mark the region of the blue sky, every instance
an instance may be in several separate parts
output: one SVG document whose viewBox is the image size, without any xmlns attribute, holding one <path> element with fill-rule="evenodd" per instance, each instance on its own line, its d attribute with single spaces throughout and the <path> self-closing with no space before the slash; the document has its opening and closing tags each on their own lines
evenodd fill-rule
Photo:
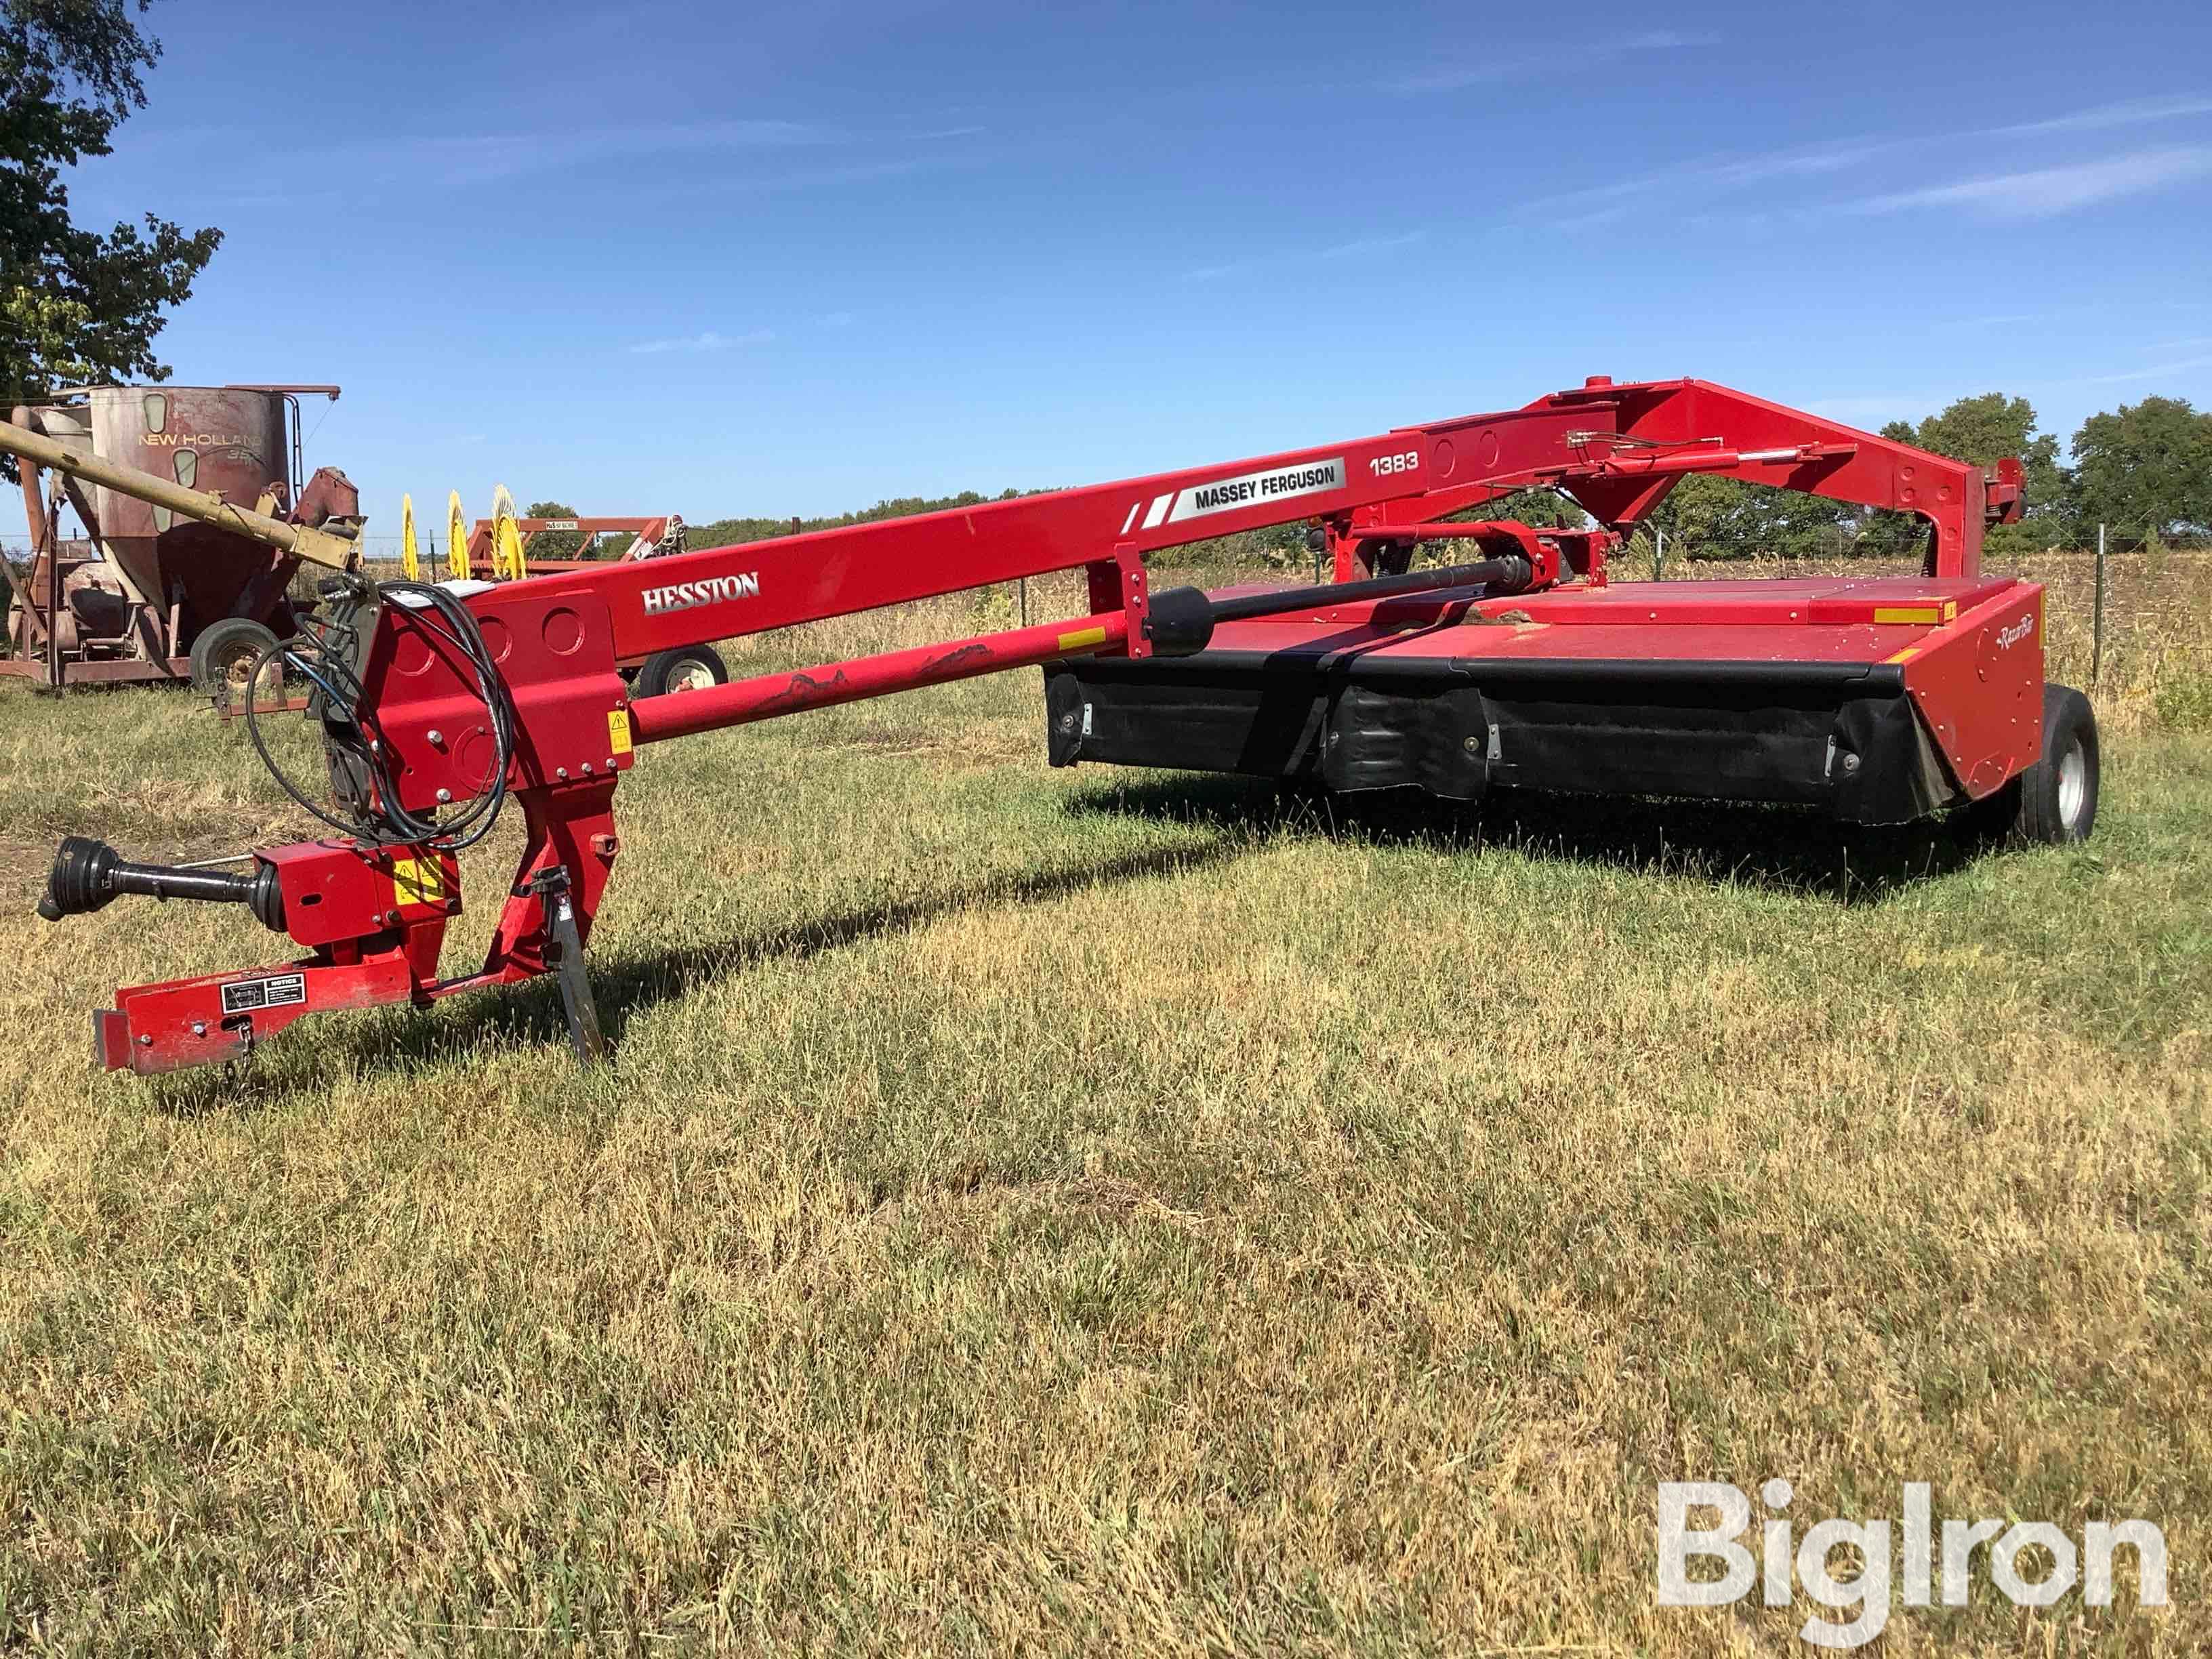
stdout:
<svg viewBox="0 0 2212 1659">
<path fill-rule="evenodd" d="M 347 392 L 314 430 L 308 459 L 343 465 L 362 488 L 374 534 L 397 532 L 400 490 L 440 522 L 447 489 L 482 512 L 495 483 L 601 513 L 817 513 L 898 495 L 1080 483 L 1229 458 L 1523 401 L 1586 376 L 1702 375 L 1870 426 L 1990 388 L 2024 393 L 2063 436 L 2094 410 L 2159 392 L 2212 405 L 2212 14 L 2203 3 L 1598 7 L 936 4 L 925 0 L 813 0 L 801 6 L 299 6 L 165 0 L 147 18 L 167 48 L 145 110 L 72 183 L 81 222 L 155 210 L 227 240 L 160 343 L 179 380 L 337 380 Z"/>
</svg>

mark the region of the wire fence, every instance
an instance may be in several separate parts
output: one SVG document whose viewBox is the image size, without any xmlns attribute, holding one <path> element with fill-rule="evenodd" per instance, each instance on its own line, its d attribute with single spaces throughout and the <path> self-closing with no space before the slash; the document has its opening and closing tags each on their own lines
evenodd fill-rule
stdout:
<svg viewBox="0 0 2212 1659">
<path fill-rule="evenodd" d="M 1783 558 L 1758 547 L 1708 541 L 1686 550 L 1662 530 L 1644 526 L 1613 555 L 1610 564 L 1620 580 L 1692 580 L 1717 574 L 1716 566 L 1738 566 L 1747 574 L 1781 575 L 1793 570 L 1829 569 L 1863 557 L 1869 574 L 1884 568 L 1917 568 L 1918 554 L 1901 555 L 1894 546 L 1869 546 L 1867 538 L 1838 532 L 1836 547 Z M 2091 679 L 2100 679 L 2105 658 L 2111 559 L 2116 556 L 2212 550 L 2212 536 L 2175 536 L 2139 527 L 2099 525 L 2092 544 L 2077 550 L 2052 549 L 2037 557 L 2065 556 L 2069 551 L 2094 562 Z M 364 571 L 374 580 L 394 580 L 402 574 L 403 538 L 396 534 L 362 537 Z M 27 535 L 0 535 L 0 585 L 11 590 L 27 575 L 34 549 Z M 313 603 L 326 572 L 303 564 L 290 585 L 290 596 L 301 604 Z M 434 577 L 445 570 L 444 551 L 437 535 L 418 537 L 418 551 L 425 574 Z M 1031 617 L 1031 596 L 1028 581 L 1000 585 L 1011 609 L 1024 627 Z M 1326 579 L 1322 555 L 1312 555 L 1312 579 L 1317 583 Z M 1158 561 L 1164 566 L 1184 563 L 1177 556 L 1194 550 L 1168 550 Z M 1201 563 L 1192 573 L 1202 578 L 1207 567 Z"/>
<path fill-rule="evenodd" d="M 1778 556 L 1760 538 L 1706 537 L 1692 545 L 1647 526 L 1639 529 L 1613 560 L 1625 573 L 1641 566 L 1662 571 L 1668 562 L 1770 562 L 1778 557 L 1825 561 L 1832 558 L 1894 559 L 1897 549 L 1865 532 L 1839 527 L 1831 546 L 1826 538 L 1793 555 Z M 2184 533 L 2111 524 L 2082 532 L 2077 547 L 2054 546 L 2039 551 L 2076 551 L 2089 556 L 2101 542 L 2111 554 L 2212 550 L 2212 533 Z M 359 538 L 366 563 L 399 565 L 404 538 L 396 534 L 369 534 Z M 34 549 L 27 534 L 0 534 L 0 557 L 19 566 L 30 562 Z M 442 537 L 434 533 L 417 535 L 418 551 L 425 568 L 444 567 L 445 550 Z M 1160 556 L 1166 562 L 1200 565 L 1212 561 L 1194 550 L 1170 549 Z M 1308 562 L 1303 556 L 1287 562 L 1298 567 Z M 1239 550 L 1224 548 L 1224 556 Z"/>
</svg>

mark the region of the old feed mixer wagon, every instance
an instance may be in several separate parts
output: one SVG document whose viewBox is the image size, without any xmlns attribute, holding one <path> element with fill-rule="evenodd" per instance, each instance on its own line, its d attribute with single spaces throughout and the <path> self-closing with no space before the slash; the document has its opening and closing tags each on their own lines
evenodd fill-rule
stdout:
<svg viewBox="0 0 2212 1659">
<path fill-rule="evenodd" d="M 243 670 L 270 644 L 296 631 L 301 611 L 289 590 L 301 560 L 293 548 L 193 513 L 184 502 L 217 500 L 301 530 L 356 538 L 362 527 L 357 493 L 343 471 L 328 466 L 307 475 L 301 459 L 301 397 L 337 398 L 336 386 L 89 386 L 12 412 L 13 424 L 50 441 L 63 454 L 51 467 L 27 454 L 20 467 L 32 557 L 9 570 L 6 645 L 0 672 L 57 690 L 70 685 L 188 680 L 226 704 L 243 692 Z M 65 508 L 88 532 L 83 540 L 62 537 Z"/>
<path fill-rule="evenodd" d="M 1078 489 L 483 586 L 332 579 L 323 620 L 283 649 L 314 693 L 327 776 L 320 790 L 286 781 L 327 834 L 241 854 L 228 869 L 136 864 L 89 837 L 62 843 L 40 912 L 54 921 L 133 893 L 240 903 L 296 948 L 289 960 L 124 989 L 93 1021 L 102 1063 L 143 1073 L 239 1058 L 307 1012 L 413 1003 L 555 973 L 581 1053 L 600 1048 L 582 951 L 623 847 L 612 803 L 643 749 L 663 740 L 1012 668 L 1042 667 L 1049 759 L 1243 772 L 1351 790 L 1413 787 L 1463 800 L 1503 787 L 1793 803 L 1849 823 L 1876 824 L 1963 810 L 2041 842 L 2086 836 L 2097 807 L 2096 727 L 2080 693 L 2045 683 L 2041 587 L 1979 570 L 1984 528 L 2019 511 L 2018 464 L 1984 471 L 1707 383 L 1593 380 L 1515 409 Z M 1928 534 L 1923 571 L 1906 577 L 1653 583 L 1613 580 L 1607 557 L 1682 477 L 1705 471 L 1917 515 Z M 1088 610 L 1058 622 L 636 699 L 617 665 L 725 638 L 1048 572 L 1085 572 Z M 1310 587 L 1213 592 L 1152 587 L 1146 557 L 1201 537 L 1309 520 L 1334 559 L 1334 580 Z M 511 802 L 524 812 L 527 841 L 478 970 L 441 978 L 441 947 L 462 905 L 458 858 Z M 1596 527 L 1567 532 L 1465 516 L 1529 485 L 1554 486 L 1585 506 Z M 1446 550 L 1435 568 L 1413 568 L 1421 548 Z"/>
</svg>

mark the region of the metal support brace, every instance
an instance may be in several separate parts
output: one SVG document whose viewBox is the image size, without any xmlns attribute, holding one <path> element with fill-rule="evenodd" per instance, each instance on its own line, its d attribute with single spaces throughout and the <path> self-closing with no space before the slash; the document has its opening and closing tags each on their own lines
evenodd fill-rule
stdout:
<svg viewBox="0 0 2212 1659">
<path fill-rule="evenodd" d="M 588 1066 L 605 1058 L 606 1046 L 584 962 L 583 948 L 569 895 L 570 880 L 566 867 L 556 865 L 538 872 L 531 880 L 530 890 L 539 896 L 544 912 L 545 960 L 556 974 L 570 1035 L 580 1062 Z"/>
</svg>

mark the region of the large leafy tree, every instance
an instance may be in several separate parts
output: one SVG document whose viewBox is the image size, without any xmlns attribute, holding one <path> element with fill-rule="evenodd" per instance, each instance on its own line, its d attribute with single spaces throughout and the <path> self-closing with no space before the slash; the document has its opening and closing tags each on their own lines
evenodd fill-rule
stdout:
<svg viewBox="0 0 2212 1659">
<path fill-rule="evenodd" d="M 70 217 L 63 171 L 86 157 L 109 154 L 112 131 L 146 100 L 140 74 L 156 61 L 160 49 L 137 25 L 150 0 L 0 0 L 0 409 L 44 397 L 60 386 L 88 381 L 165 379 L 169 372 L 152 351 L 167 310 L 183 301 L 222 238 L 213 228 L 190 233 L 149 213 L 140 226 L 119 223 L 106 233 L 82 228 Z M 13 478 L 12 462 L 0 456 L 0 471 Z"/>
<path fill-rule="evenodd" d="M 2197 534 L 2212 529 L 2212 412 L 2197 412 L 2187 400 L 2154 396 L 2088 418 L 2074 438 L 2074 506 L 2077 524 L 2089 533 L 2101 522 L 2127 538 Z"/>
<path fill-rule="evenodd" d="M 570 531 L 543 531 L 532 538 L 526 550 L 530 557 L 538 559 L 570 559 L 577 556 L 582 547 L 581 532 Z M 578 516 L 576 507 L 556 501 L 537 501 L 530 504 L 521 515 L 527 518 L 571 519 Z"/>
<path fill-rule="evenodd" d="M 1993 392 L 1957 399 L 1940 412 L 1917 422 L 1893 422 L 1882 429 L 1884 436 L 1980 467 L 2011 456 L 2023 461 L 2023 514 L 2017 524 L 1992 527 L 1984 541 L 1988 552 L 2002 555 L 2039 550 L 2067 538 L 2068 479 L 2059 460 L 2059 441 L 2054 434 L 2038 433 L 2036 412 L 2027 399 Z M 1869 526 L 1869 535 L 1897 537 L 1897 526 Z M 1906 531 L 1907 538 L 1917 538 L 1918 531 Z"/>
</svg>

